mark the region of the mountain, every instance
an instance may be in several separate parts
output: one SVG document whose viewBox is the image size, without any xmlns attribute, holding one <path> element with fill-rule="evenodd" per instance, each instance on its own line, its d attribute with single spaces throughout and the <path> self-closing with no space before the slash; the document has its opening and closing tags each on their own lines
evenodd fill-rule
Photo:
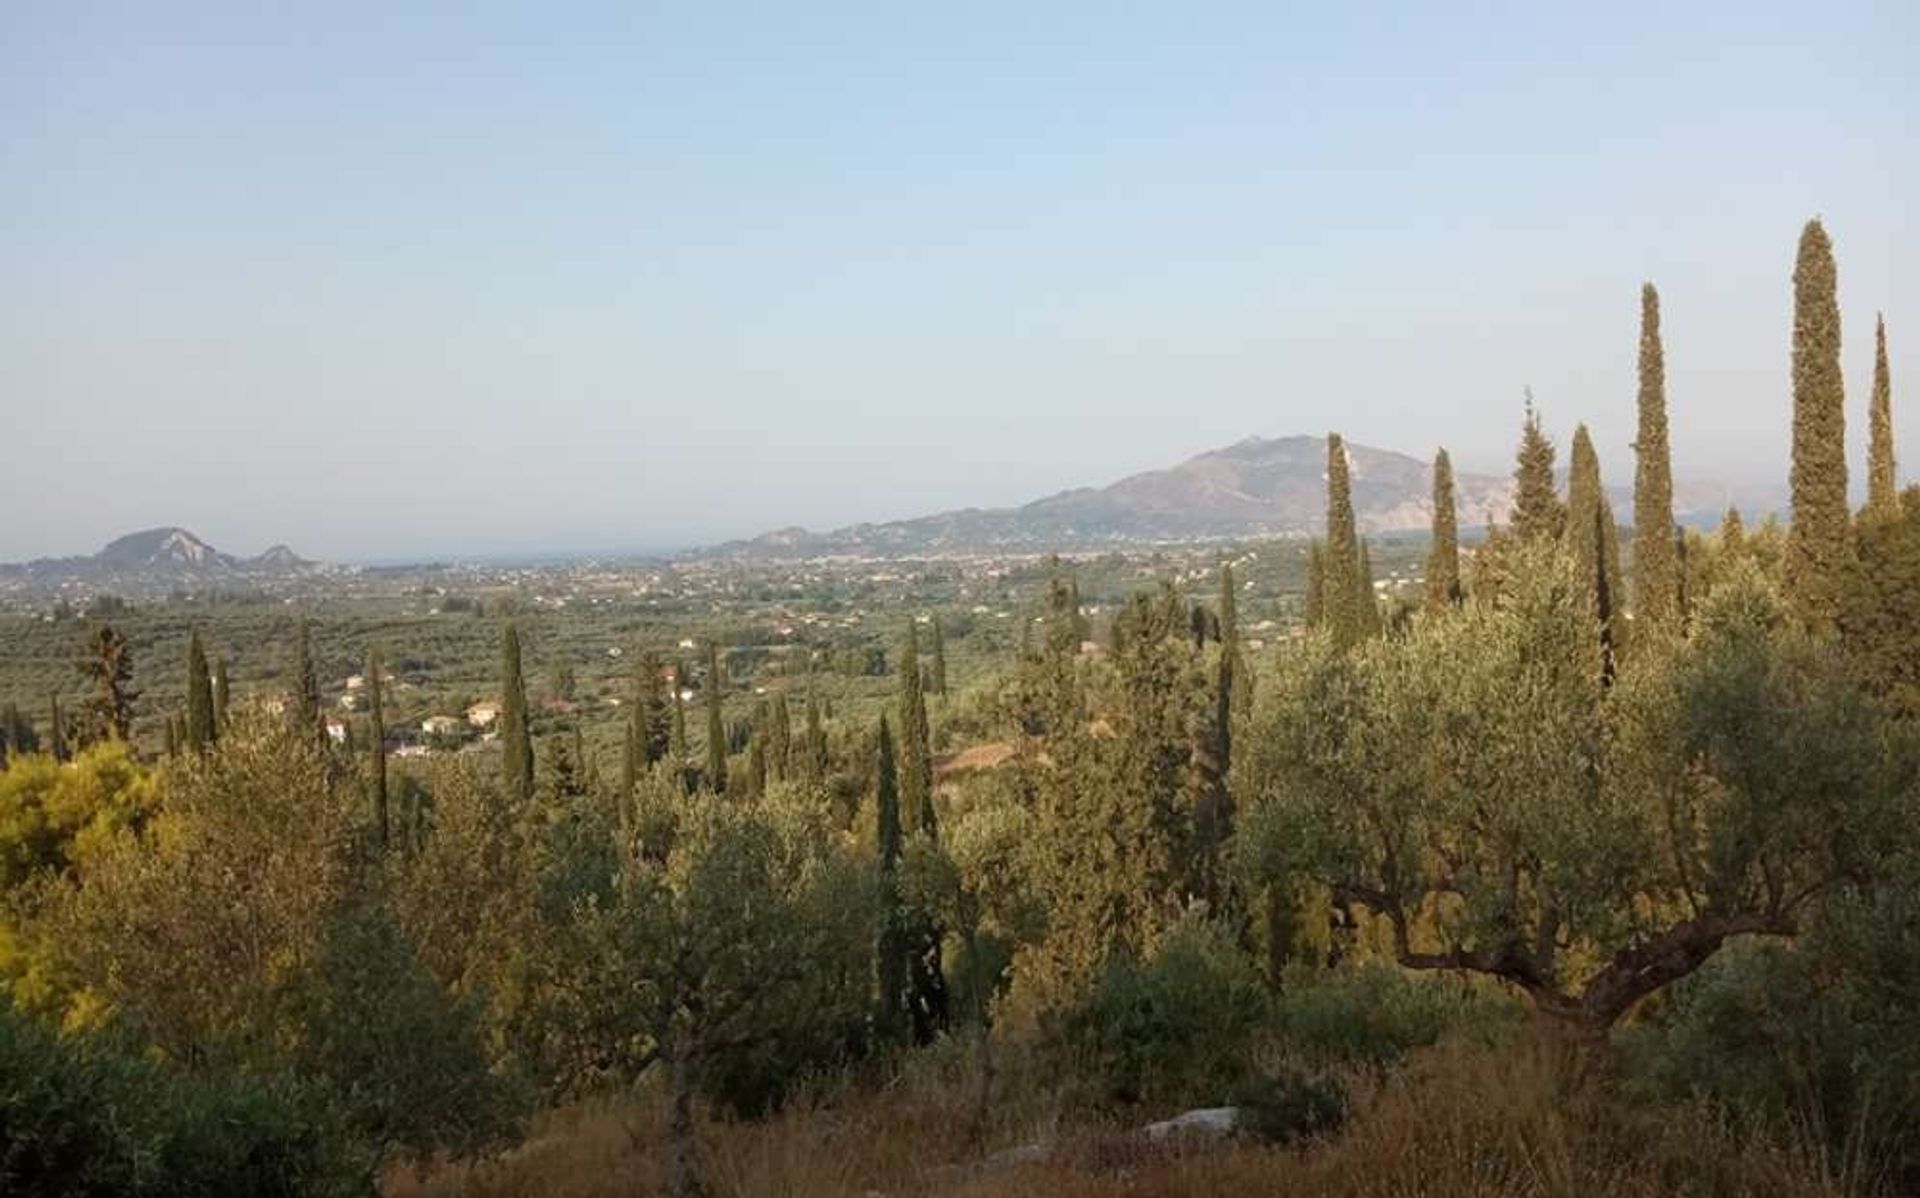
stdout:
<svg viewBox="0 0 1920 1198">
<path fill-rule="evenodd" d="M 252 569 L 277 571 L 304 570 L 312 567 L 317 564 L 301 557 L 285 544 L 277 544 L 245 563 L 247 567 Z"/>
<path fill-rule="evenodd" d="M 93 565 L 108 570 L 145 570 L 194 572 L 235 568 L 239 563 L 231 556 L 219 552 L 187 530 L 175 527 L 150 529 L 125 535 L 112 541 L 90 559 Z"/>
<path fill-rule="evenodd" d="M 1135 474 L 1105 487 L 1068 490 L 1015 508 L 962 510 L 889 523 L 855 525 L 824 534 L 789 527 L 715 549 L 714 554 L 742 556 L 900 555 L 1094 548 L 1124 544 L 1301 536 L 1319 532 L 1325 517 L 1325 439 L 1294 435 L 1275 439 L 1252 437 L 1164 469 Z M 1356 515 L 1364 533 L 1426 530 L 1431 514 L 1429 463 L 1402 453 L 1348 443 Z M 1459 522 L 1467 527 L 1505 519 L 1511 504 L 1511 479 L 1457 472 L 1456 501 Z"/>
<path fill-rule="evenodd" d="M 822 556 L 897 556 L 1096 549 L 1126 545 L 1318 535 L 1325 522 L 1325 439 L 1316 435 L 1269 439 L 1253 437 L 1166 468 L 1132 475 L 1105 487 L 1072 489 L 1013 508 L 960 510 L 888 523 L 862 523 L 823 534 L 791 526 L 694 555 L 775 558 Z M 1423 532 L 1431 526 L 1430 463 L 1410 455 L 1348 442 L 1356 517 L 1363 533 Z M 1456 516 L 1463 529 L 1507 521 L 1512 503 L 1510 477 L 1455 472 Z M 1721 486 L 1676 482 L 1676 518 L 1684 523 L 1713 525 L 1731 498 L 1751 515 L 1783 507 L 1777 495 L 1732 496 Z M 1631 488 L 1615 486 L 1609 491 L 1618 519 L 1631 521 Z"/>
<path fill-rule="evenodd" d="M 143 593 L 159 587 L 228 581 L 244 584 L 275 577 L 302 574 L 323 568 L 299 556 L 285 545 L 277 545 L 252 559 L 221 552 L 188 530 L 170 526 L 143 530 L 118 537 L 92 556 L 39 559 L 28 563 L 0 565 L 0 581 L 40 588 L 80 582 L 97 587 L 115 587 Z"/>
</svg>

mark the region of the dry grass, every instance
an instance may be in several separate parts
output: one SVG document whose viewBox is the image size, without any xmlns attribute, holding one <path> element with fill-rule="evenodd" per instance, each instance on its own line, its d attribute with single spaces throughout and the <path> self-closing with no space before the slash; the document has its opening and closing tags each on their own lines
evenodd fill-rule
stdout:
<svg viewBox="0 0 1920 1198">
<path fill-rule="evenodd" d="M 1841 1198 L 1805 1159 L 1741 1137 L 1701 1110 L 1637 1108 L 1597 1087 L 1574 1085 L 1546 1052 L 1449 1047 L 1433 1051 L 1384 1084 L 1356 1079 L 1359 1111 L 1342 1135 L 1294 1150 L 1245 1142 L 1146 1145 L 1100 1123 L 1050 1129 L 1044 1120 L 997 1128 L 984 1145 L 968 1139 L 965 1092 L 949 1070 L 913 1069 L 895 1085 L 797 1105 L 762 1124 L 709 1123 L 702 1128 L 713 1193 L 730 1198 L 825 1198 L 830 1195 L 933 1195 L 948 1198 L 1090 1198 L 1109 1195 L 1167 1198 L 1284 1194 L 1358 1198 L 1438 1198 L 1444 1196 L 1664 1198 L 1669 1195 Z M 577 1107 L 551 1115 L 519 1150 L 495 1161 L 444 1165 L 426 1177 L 395 1176 L 386 1188 L 391 1198 L 532 1198 L 596 1198 L 657 1192 L 665 1163 L 661 1104 L 643 1099 L 625 1105 Z M 1046 1162 L 998 1167 L 983 1164 L 994 1149 L 1044 1137 L 1054 1146 Z"/>
</svg>

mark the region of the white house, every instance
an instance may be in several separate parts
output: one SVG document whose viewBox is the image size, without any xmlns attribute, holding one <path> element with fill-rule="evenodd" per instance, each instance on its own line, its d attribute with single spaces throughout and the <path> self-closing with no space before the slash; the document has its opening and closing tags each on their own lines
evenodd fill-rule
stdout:
<svg viewBox="0 0 1920 1198">
<path fill-rule="evenodd" d="M 423 733 L 430 736 L 445 735 L 455 731 L 461 727 L 462 721 L 451 716 L 443 715 L 433 715 L 421 720 L 421 729 Z"/>
<path fill-rule="evenodd" d="M 469 706 L 465 713 L 468 723 L 477 728 L 485 728 L 491 726 L 499 716 L 499 704 L 489 701 L 482 701 Z"/>
</svg>

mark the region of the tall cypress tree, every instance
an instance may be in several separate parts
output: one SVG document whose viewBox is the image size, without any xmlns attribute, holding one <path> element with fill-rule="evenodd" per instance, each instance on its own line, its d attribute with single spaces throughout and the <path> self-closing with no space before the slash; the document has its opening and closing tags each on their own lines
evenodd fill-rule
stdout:
<svg viewBox="0 0 1920 1198">
<path fill-rule="evenodd" d="M 1672 620 L 1678 611 L 1676 567 L 1672 547 L 1673 510 L 1671 466 L 1659 298 L 1655 285 L 1648 281 L 1642 287 L 1638 382 L 1634 519 L 1635 619 L 1648 627 Z"/>
<path fill-rule="evenodd" d="M 63 715 L 58 696 L 53 694 L 50 699 L 49 751 L 57 762 L 67 762 L 70 758 L 70 752 Z"/>
<path fill-rule="evenodd" d="M 919 665 L 917 627 L 909 620 L 907 640 L 899 663 L 901 743 L 900 791 L 902 807 L 907 826 L 931 835 L 937 832 L 937 820 L 933 807 L 930 732 Z"/>
<path fill-rule="evenodd" d="M 1237 594 L 1231 563 L 1222 563 L 1219 608 L 1220 641 L 1211 706 L 1205 726 L 1206 737 L 1195 739 L 1191 765 L 1198 791 L 1194 814 L 1197 874 L 1194 889 L 1216 914 L 1226 906 L 1226 877 L 1221 865 L 1224 849 L 1231 837 L 1235 813 L 1227 781 L 1232 766 L 1234 715 L 1247 704 L 1245 667 L 1241 657 L 1237 618 Z"/>
<path fill-rule="evenodd" d="M 1338 433 L 1329 433 L 1328 440 L 1326 543 L 1322 555 L 1322 616 L 1336 646 L 1343 648 L 1352 646 L 1364 636 L 1365 622 L 1357 600 L 1360 588 L 1360 551 L 1352 502 L 1349 466 L 1343 441 Z"/>
<path fill-rule="evenodd" d="M 1428 610 L 1439 611 L 1458 604 L 1462 596 L 1459 557 L 1459 546 L 1453 473 L 1448 452 L 1443 447 L 1437 451 L 1432 470 L 1431 544 L 1425 568 Z"/>
<path fill-rule="evenodd" d="M 535 765 L 522 663 L 521 644 L 516 623 L 510 620 L 505 626 L 502 639 L 502 698 L 499 718 L 504 790 L 509 799 L 525 805 L 533 800 L 535 787 Z"/>
<path fill-rule="evenodd" d="M 715 794 L 725 794 L 727 790 L 727 749 L 722 713 L 722 683 L 720 659 L 716 643 L 709 640 L 707 646 L 707 678 L 703 697 L 706 717 L 706 773 L 708 788 Z"/>
<path fill-rule="evenodd" d="M 669 750 L 668 757 L 682 781 L 683 789 L 691 793 L 695 787 L 695 772 L 690 759 L 690 746 L 686 722 L 685 704 L 680 695 L 679 679 L 684 676 L 677 673 L 675 691 L 671 698 Z"/>
<path fill-rule="evenodd" d="M 294 726 L 323 747 L 328 743 L 320 706 L 320 685 L 312 650 L 310 621 L 303 616 L 299 622 L 294 648 L 294 655 L 291 709 Z"/>
<path fill-rule="evenodd" d="M 391 834 L 390 821 L 383 692 L 383 663 L 376 649 L 369 649 L 365 669 L 365 684 L 367 688 L 369 711 L 368 765 L 371 806 L 378 846 L 384 850 Z"/>
<path fill-rule="evenodd" d="M 1383 620 L 1371 562 L 1369 541 L 1362 537 L 1358 542 L 1359 554 L 1358 591 L 1356 598 L 1356 608 L 1358 612 L 1363 636 L 1370 637 L 1379 634 L 1383 628 Z"/>
<path fill-rule="evenodd" d="M 214 660 L 212 691 L 216 734 L 227 727 L 230 695 L 227 658 L 223 655 Z"/>
<path fill-rule="evenodd" d="M 828 765 L 826 749 L 826 740 L 820 707 L 810 680 L 804 715 L 804 740 L 800 747 L 801 763 L 798 775 L 806 781 L 817 783 L 825 780 Z"/>
<path fill-rule="evenodd" d="M 637 707 L 630 707 L 628 716 L 625 722 L 622 749 L 621 769 L 619 779 L 619 796 L 624 800 L 632 796 L 637 785 L 644 734 L 640 730 L 640 713 Z M 623 805 L 622 813 L 627 809 Z"/>
<path fill-rule="evenodd" d="M 1869 412 L 1868 511 L 1883 517 L 1897 517 L 1900 512 L 1891 414 L 1890 379 L 1884 319 L 1883 314 L 1876 317 L 1875 360 Z"/>
<path fill-rule="evenodd" d="M 1617 535 L 1605 493 L 1599 461 L 1586 425 L 1576 427 L 1570 457 L 1566 546 L 1575 564 L 1576 575 L 1588 587 L 1611 677 L 1611 659 L 1618 642 L 1619 623 L 1615 614 L 1620 587 Z"/>
<path fill-rule="evenodd" d="M 632 701 L 633 711 L 632 722 L 638 768 L 649 767 L 667 756 L 671 746 L 672 734 L 671 730 L 672 718 L 667 706 L 667 698 L 662 692 L 662 661 L 657 653 L 644 648 L 636 654 Z"/>
<path fill-rule="evenodd" d="M 910 1000 L 911 956 L 899 892 L 898 872 L 903 848 L 903 832 L 893 740 L 885 712 L 880 716 L 875 777 L 876 842 L 878 847 L 882 906 L 877 957 L 878 1000 L 875 1027 L 882 1043 L 904 1043 L 911 1029 L 908 1013 Z"/>
<path fill-rule="evenodd" d="M 1511 517 L 1512 534 L 1519 540 L 1558 539 L 1564 527 L 1566 514 L 1555 491 L 1554 478 L 1555 448 L 1540 427 L 1538 413 L 1528 392 L 1522 436 L 1516 457 L 1515 480 L 1515 504 Z"/>
<path fill-rule="evenodd" d="M 947 693 L 947 673 L 943 625 L 937 613 L 932 619 L 931 632 L 931 684 L 933 693 L 944 697 Z"/>
<path fill-rule="evenodd" d="M 1841 333 L 1837 294 L 1837 276 L 1831 243 L 1818 219 L 1809 221 L 1801 233 L 1794 279 L 1792 499 L 1792 517 L 1784 565 L 1788 596 L 1807 627 L 1822 631 L 1832 627 L 1847 554 L 1849 525 L 1844 440 L 1844 386 L 1840 363 Z"/>
<path fill-rule="evenodd" d="M 769 717 L 767 750 L 770 776 L 774 781 L 784 781 L 789 777 L 792 769 L 792 723 L 790 706 L 784 692 L 774 696 Z"/>
<path fill-rule="evenodd" d="M 190 633 L 187 651 L 187 729 L 186 746 L 195 753 L 203 753 L 213 745 L 215 737 L 215 719 L 211 680 L 208 662 L 196 629 Z"/>
</svg>

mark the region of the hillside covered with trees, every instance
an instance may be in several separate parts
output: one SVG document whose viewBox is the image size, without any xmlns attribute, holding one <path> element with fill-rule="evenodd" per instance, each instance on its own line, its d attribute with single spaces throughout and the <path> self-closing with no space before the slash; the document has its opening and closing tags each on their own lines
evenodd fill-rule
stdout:
<svg viewBox="0 0 1920 1198">
<path fill-rule="evenodd" d="M 399 722 L 430 626 L 386 612 L 346 635 L 308 619 L 171 612 L 162 694 L 113 606 L 35 625 L 65 681 L 0 708 L 0 1191 L 9 1194 L 1505 1194 L 1892 1195 L 1920 1190 L 1920 492 L 1898 484 L 1885 322 L 1876 322 L 1864 507 L 1850 504 L 1836 263 L 1824 226 L 1803 229 L 1793 279 L 1791 521 L 1676 526 L 1660 293 L 1641 292 L 1635 462 L 1602 462 L 1583 424 L 1561 448 L 1530 399 L 1521 421 L 1508 518 L 1469 542 L 1446 450 L 1430 469 L 1430 537 L 1415 550 L 1363 536 L 1347 445 L 1325 439 L 1322 532 L 1307 544 L 1246 547 L 1146 580 L 1109 560 L 1047 561 L 1004 623 L 984 593 L 845 605 L 885 628 L 879 646 L 803 625 L 764 654 L 677 610 L 643 622 L 589 683 L 534 660 L 522 635 L 546 615 L 509 606 L 448 633 L 471 671 L 414 754 Z M 280 653 L 235 685 L 224 646 L 239 626 Z M 1609 475 L 1633 483 L 1632 526 L 1616 524 Z M 1249 577 L 1291 553 L 1303 570 L 1256 591 Z M 1139 1130 L 1196 1109 L 1212 1132 Z"/>
</svg>

